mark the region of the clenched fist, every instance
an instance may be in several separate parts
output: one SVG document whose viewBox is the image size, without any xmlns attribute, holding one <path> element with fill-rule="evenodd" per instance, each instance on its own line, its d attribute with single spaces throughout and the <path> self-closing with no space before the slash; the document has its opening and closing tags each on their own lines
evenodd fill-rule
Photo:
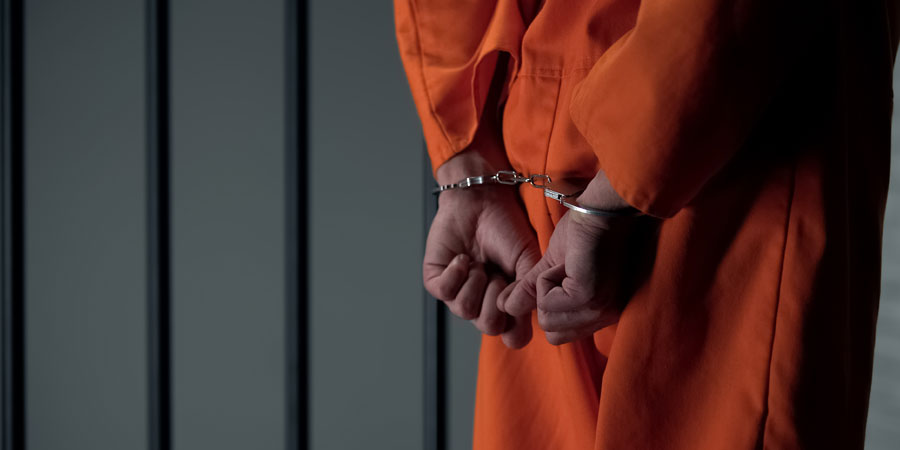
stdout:
<svg viewBox="0 0 900 450">
<path fill-rule="evenodd" d="M 508 314 L 522 315 L 536 309 L 539 324 L 551 344 L 558 345 L 589 336 L 595 332 L 618 321 L 624 301 L 629 296 L 630 282 L 640 273 L 634 257 L 646 257 L 645 244 L 651 241 L 644 217 L 602 217 L 568 211 L 557 224 L 544 256 L 527 274 L 506 288 L 499 298 L 497 307 Z M 599 209 L 614 210 L 630 207 L 612 189 L 606 176 L 601 171 L 579 198 L 579 203 Z"/>
<path fill-rule="evenodd" d="M 514 348 L 524 346 L 531 338 L 530 311 L 517 317 L 507 315 L 497 308 L 497 298 L 511 280 L 525 275 L 541 257 L 534 231 L 527 218 L 514 187 L 492 185 L 450 190 L 440 193 L 438 209 L 427 238 L 423 268 L 423 278 L 426 291 L 445 303 L 451 312 L 464 319 L 470 320 L 479 330 L 488 335 L 500 335 L 507 346 Z M 498 169 L 478 154 L 466 151 L 456 156 L 441 166 L 437 174 L 439 183 L 447 185 L 469 176 L 493 174 Z"/>
</svg>

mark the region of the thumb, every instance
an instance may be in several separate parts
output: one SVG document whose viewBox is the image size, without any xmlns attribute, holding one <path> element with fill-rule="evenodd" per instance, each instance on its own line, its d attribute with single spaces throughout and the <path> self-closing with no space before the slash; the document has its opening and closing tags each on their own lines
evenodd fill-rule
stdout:
<svg viewBox="0 0 900 450">
<path fill-rule="evenodd" d="M 536 285 L 539 275 L 551 266 L 549 259 L 545 257 L 538 261 L 524 276 L 510 284 L 498 297 L 498 309 L 512 316 L 523 316 L 536 308 Z"/>
<path fill-rule="evenodd" d="M 479 234 L 478 240 L 481 245 L 487 260 L 495 263 L 508 278 L 520 278 L 527 272 L 539 261 L 541 254 L 536 235 L 533 230 L 523 218 L 523 223 L 511 223 L 509 227 L 490 227 Z"/>
<path fill-rule="evenodd" d="M 536 242 L 533 242 L 525 248 L 516 260 L 515 265 L 515 275 L 516 279 L 523 279 L 533 267 L 540 261 L 541 257 L 540 249 Z"/>
<path fill-rule="evenodd" d="M 497 304 L 499 310 L 506 312 L 504 306 L 506 301 L 522 280 L 528 277 L 529 273 L 539 262 L 541 258 L 540 248 L 536 245 L 529 245 L 522 251 L 516 259 L 515 266 L 515 276 L 516 280 L 511 283 L 498 295 Z"/>
<path fill-rule="evenodd" d="M 507 323 L 511 323 L 507 331 L 501 334 L 501 339 L 506 346 L 512 349 L 518 349 L 524 347 L 532 338 L 533 331 L 532 328 L 531 315 L 529 314 L 524 316 L 507 318 Z"/>
</svg>

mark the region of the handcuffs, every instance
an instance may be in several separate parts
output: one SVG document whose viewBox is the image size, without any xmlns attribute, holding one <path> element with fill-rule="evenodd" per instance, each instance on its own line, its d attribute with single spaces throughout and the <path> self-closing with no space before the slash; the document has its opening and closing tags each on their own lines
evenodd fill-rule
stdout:
<svg viewBox="0 0 900 450">
<path fill-rule="evenodd" d="M 444 191 L 454 189 L 466 189 L 474 186 L 492 184 L 510 185 L 529 184 L 533 187 L 543 189 L 545 197 L 552 198 L 568 209 L 584 214 L 605 217 L 634 217 L 644 215 L 642 211 L 632 207 L 613 210 L 605 210 L 586 207 L 578 204 L 575 198 L 582 193 L 583 189 L 574 188 L 564 183 L 553 184 L 551 177 L 545 174 L 533 174 L 527 177 L 514 171 L 501 170 L 492 175 L 474 176 L 465 178 L 456 183 L 438 186 L 432 192 L 436 195 Z"/>
</svg>

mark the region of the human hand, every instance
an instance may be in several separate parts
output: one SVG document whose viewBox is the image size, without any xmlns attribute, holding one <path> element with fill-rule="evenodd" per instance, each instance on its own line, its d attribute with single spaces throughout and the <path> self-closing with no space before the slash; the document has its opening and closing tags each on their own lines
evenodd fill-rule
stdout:
<svg viewBox="0 0 900 450">
<path fill-rule="evenodd" d="M 498 309 L 512 315 L 522 315 L 536 309 L 539 323 L 549 343 L 558 345 L 579 339 L 617 322 L 629 287 L 623 280 L 628 279 L 626 270 L 634 268 L 628 262 L 629 241 L 639 217 L 598 217 L 570 211 L 564 215 L 555 228 L 544 256 L 526 275 L 508 286 L 498 297 Z M 598 184 L 605 186 L 603 195 L 597 195 L 597 187 L 584 191 L 597 203 L 585 203 L 580 197 L 578 202 L 590 206 L 600 203 L 604 209 L 616 209 L 628 205 L 608 187 L 608 181 L 601 173 Z"/>
<path fill-rule="evenodd" d="M 518 199 L 515 188 L 506 186 L 479 186 L 466 189 L 449 190 L 440 194 L 438 210 L 428 235 L 423 266 L 423 279 L 426 290 L 436 298 L 444 302 L 455 315 L 471 321 L 481 332 L 490 335 L 501 335 L 505 344 L 513 349 L 523 346 L 531 339 L 530 311 L 520 317 L 512 317 L 500 311 L 496 304 L 497 297 L 511 279 L 522 276 L 540 259 L 540 252 L 534 232 Z M 463 152 L 442 165 L 437 174 L 440 184 L 455 182 L 467 176 L 486 174 L 496 172 L 496 167 L 474 153 Z"/>
</svg>

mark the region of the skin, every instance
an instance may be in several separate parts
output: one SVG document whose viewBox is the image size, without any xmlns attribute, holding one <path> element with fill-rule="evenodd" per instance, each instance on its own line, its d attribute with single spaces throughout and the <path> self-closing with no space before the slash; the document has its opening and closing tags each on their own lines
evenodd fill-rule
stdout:
<svg viewBox="0 0 900 450">
<path fill-rule="evenodd" d="M 434 296 L 443 301 L 454 314 L 470 321 L 481 331 L 490 335 L 500 334 L 505 344 L 512 348 L 520 348 L 529 342 L 532 336 L 530 316 L 532 310 L 537 310 L 539 324 L 551 344 L 558 345 L 586 337 L 618 320 L 621 291 L 622 267 L 626 249 L 626 239 L 632 228 L 634 218 L 611 218 L 591 216 L 570 211 L 563 216 L 552 236 L 546 253 L 541 258 L 535 235 L 513 189 L 503 186 L 484 186 L 441 193 L 438 212 L 428 235 L 423 271 L 425 287 Z M 497 152 L 481 152 L 465 151 L 449 160 L 439 168 L 437 176 L 439 184 L 448 184 L 475 174 L 488 174 L 505 167 Z M 577 200 L 582 205 L 600 209 L 615 210 L 630 207 L 613 189 L 603 172 L 599 172 Z"/>
<path fill-rule="evenodd" d="M 499 296 L 497 308 L 514 316 L 536 309 L 539 324 L 551 344 L 558 345 L 589 336 L 599 330 L 616 322 L 619 317 L 624 275 L 622 268 L 626 259 L 627 241 L 636 219 L 628 217 L 611 218 L 588 215 L 569 211 L 562 218 L 556 227 L 543 257 L 527 274 L 508 286 Z M 604 173 L 600 171 L 577 200 L 580 205 L 611 211 L 630 207 L 612 188 Z"/>
<path fill-rule="evenodd" d="M 478 186 L 471 188 L 446 191 L 440 194 L 438 210 L 428 234 L 423 265 L 423 279 L 426 290 L 436 298 L 444 302 L 452 313 L 471 322 L 482 332 L 489 335 L 501 335 L 505 344 L 512 348 L 521 348 L 531 339 L 530 312 L 524 312 L 517 317 L 506 314 L 497 308 L 497 297 L 508 285 L 509 281 L 524 276 L 541 257 L 535 234 L 518 199 L 515 188 L 508 186 Z M 445 162 L 436 173 L 439 184 L 448 184 L 476 174 L 490 174 L 509 166 L 484 153 L 467 150 Z"/>
</svg>

